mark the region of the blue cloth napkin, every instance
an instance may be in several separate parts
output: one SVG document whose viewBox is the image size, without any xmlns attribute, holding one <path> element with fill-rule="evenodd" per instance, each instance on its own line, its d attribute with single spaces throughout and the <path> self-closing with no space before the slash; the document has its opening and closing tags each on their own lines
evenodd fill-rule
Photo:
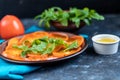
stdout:
<svg viewBox="0 0 120 80">
<path fill-rule="evenodd" d="M 35 70 L 40 68 L 42 66 L 37 66 L 23 65 L 12 63 L 5 61 L 1 59 L 0 60 L 0 79 L 11 79 L 9 80 L 16 79 L 21 79 L 21 80 L 25 77 L 22 76 L 22 74 L 28 73 Z M 32 32 L 44 30 L 44 28 L 42 28 L 35 26 L 31 26 L 30 28 L 25 31 L 25 33 L 31 33 Z M 87 35 L 83 34 L 78 34 L 80 35 L 87 39 L 89 37 Z M 5 41 L 1 39 L 0 42 L 1 43 Z"/>
<path fill-rule="evenodd" d="M 36 66 L 24 65 L 16 64 L 5 61 L 1 59 L 0 60 L 0 79 L 11 79 L 9 80 L 16 79 L 21 79 L 21 80 L 25 77 L 22 76 L 22 74 L 28 73 L 35 70 L 40 68 L 42 66 Z M 31 26 L 30 28 L 25 31 L 25 33 L 31 33 L 32 32 L 44 30 L 44 28 L 40 28 L 36 26 Z M 1 43 L 5 40 L 3 40 L 1 38 L 0 43 Z"/>
</svg>

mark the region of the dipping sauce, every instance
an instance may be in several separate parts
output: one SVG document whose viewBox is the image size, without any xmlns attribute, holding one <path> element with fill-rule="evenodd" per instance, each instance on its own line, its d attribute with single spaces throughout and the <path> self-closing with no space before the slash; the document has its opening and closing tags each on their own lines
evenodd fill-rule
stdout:
<svg viewBox="0 0 120 80">
<path fill-rule="evenodd" d="M 116 39 L 115 39 L 108 37 L 103 37 L 95 41 L 102 43 L 111 43 L 116 42 Z"/>
<path fill-rule="evenodd" d="M 99 54 L 105 55 L 109 55 L 117 53 L 118 49 L 118 47 L 120 39 L 118 36 L 110 34 L 100 34 L 96 35 L 92 37 L 93 45 L 95 52 Z"/>
</svg>

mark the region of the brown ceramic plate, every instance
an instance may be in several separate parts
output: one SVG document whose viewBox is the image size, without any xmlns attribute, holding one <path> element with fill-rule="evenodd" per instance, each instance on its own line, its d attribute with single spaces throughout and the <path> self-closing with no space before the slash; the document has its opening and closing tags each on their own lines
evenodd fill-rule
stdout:
<svg viewBox="0 0 120 80">
<path fill-rule="evenodd" d="M 76 56 L 82 53 L 87 49 L 88 45 L 86 39 L 85 41 L 85 45 L 83 45 L 83 48 L 78 52 L 71 55 L 67 56 L 61 58 L 48 60 L 42 61 L 22 61 L 11 59 L 6 57 L 1 54 L 5 49 L 9 40 L 8 40 L 4 42 L 0 45 L 0 57 L 5 60 L 10 62 L 22 64 L 47 64 L 56 62 L 65 60 Z M 74 34 L 68 33 L 66 33 L 68 36 L 74 36 Z M 61 33 L 65 33 L 66 32 L 59 32 Z M 21 37 L 23 36 L 19 36 L 17 37 Z"/>
</svg>

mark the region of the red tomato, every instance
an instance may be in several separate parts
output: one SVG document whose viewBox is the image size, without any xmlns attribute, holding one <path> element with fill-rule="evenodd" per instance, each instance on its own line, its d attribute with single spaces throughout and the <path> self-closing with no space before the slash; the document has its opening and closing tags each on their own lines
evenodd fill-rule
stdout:
<svg viewBox="0 0 120 80">
<path fill-rule="evenodd" d="M 8 39 L 12 37 L 24 34 L 24 27 L 21 21 L 20 20 L 20 19 L 13 15 L 8 15 L 4 16 L 1 20 L 0 29 L 1 37 L 4 39 Z"/>
</svg>

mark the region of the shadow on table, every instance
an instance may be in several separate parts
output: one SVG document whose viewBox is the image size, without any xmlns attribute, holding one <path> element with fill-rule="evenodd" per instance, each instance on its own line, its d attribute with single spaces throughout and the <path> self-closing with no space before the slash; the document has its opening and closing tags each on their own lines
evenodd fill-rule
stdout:
<svg viewBox="0 0 120 80">
<path fill-rule="evenodd" d="M 99 54 L 98 54 L 94 51 L 93 47 L 88 47 L 86 51 L 86 55 L 91 56 L 99 56 Z"/>
</svg>

